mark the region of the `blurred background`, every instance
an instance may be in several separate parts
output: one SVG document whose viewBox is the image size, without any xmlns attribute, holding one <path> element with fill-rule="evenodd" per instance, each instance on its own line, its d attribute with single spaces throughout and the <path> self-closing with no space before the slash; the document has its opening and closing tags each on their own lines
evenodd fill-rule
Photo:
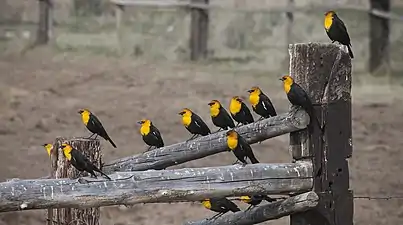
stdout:
<svg viewBox="0 0 403 225">
<path fill-rule="evenodd" d="M 353 135 L 354 153 L 350 160 L 351 172 L 351 186 L 356 195 L 377 196 L 403 196 L 402 185 L 403 154 L 400 150 L 403 144 L 403 92 L 401 76 L 403 69 L 403 0 L 338 0 L 290 0 L 284 1 L 262 0 L 210 0 L 208 6 L 205 0 L 193 0 L 192 5 L 186 0 L 57 0 L 50 1 L 2 0 L 0 4 L 0 131 L 0 179 L 18 178 L 35 178 L 46 176 L 50 170 L 47 155 L 40 145 L 52 141 L 58 136 L 72 137 L 89 135 L 76 112 L 81 107 L 89 108 L 99 117 L 118 148 L 113 150 L 107 142 L 102 142 L 104 162 L 145 151 L 146 146 L 141 139 L 136 121 L 145 118 L 151 119 L 160 130 L 167 145 L 185 140 L 190 136 L 180 123 L 177 113 L 182 107 L 189 107 L 197 113 L 213 128 L 207 103 L 213 99 L 218 99 L 227 107 L 232 96 L 237 95 L 246 98 L 248 88 L 258 84 L 272 100 L 278 113 L 288 111 L 288 102 L 277 77 L 289 72 L 288 44 L 303 42 L 330 42 L 323 28 L 324 11 L 335 10 L 347 26 L 353 47 Z M 101 211 L 101 224 L 128 225 L 181 224 L 185 221 L 200 219 L 214 215 L 199 204 L 181 203 L 136 205 L 132 207 L 104 207 Z M 357 225 L 398 224 L 403 221 L 403 199 L 375 200 L 356 199 L 354 220 Z M 291 158 L 288 152 L 288 134 L 252 146 L 262 162 L 290 162 Z M 45 223 L 45 211 L 0 213 L 0 225 L 33 225 Z M 233 155 L 223 153 L 180 165 L 172 168 L 215 166 L 233 163 Z M 288 225 L 288 217 L 263 224 Z M 239 203 L 242 208 L 248 207 Z"/>
</svg>

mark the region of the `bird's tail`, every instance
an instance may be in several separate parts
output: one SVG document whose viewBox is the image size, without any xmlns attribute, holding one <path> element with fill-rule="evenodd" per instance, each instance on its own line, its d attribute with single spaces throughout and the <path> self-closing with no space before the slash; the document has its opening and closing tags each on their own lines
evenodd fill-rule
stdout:
<svg viewBox="0 0 403 225">
<path fill-rule="evenodd" d="M 254 155 L 253 153 L 249 158 L 250 158 L 251 163 L 254 164 L 259 163 L 259 162 Z"/>
<path fill-rule="evenodd" d="M 316 124 L 320 130 L 321 128 L 322 130 L 319 119 L 317 117 L 314 109 L 313 106 L 312 106 L 308 112 L 308 113 L 310 117 L 310 122 L 308 126 L 308 129 L 311 133 L 313 130 L 313 125 Z"/>
<path fill-rule="evenodd" d="M 110 137 L 108 136 L 107 140 L 111 143 L 114 148 L 118 148 L 117 147 Z"/>
<path fill-rule="evenodd" d="M 232 201 L 228 200 L 229 201 L 228 204 L 228 208 L 231 210 L 229 211 L 236 212 L 241 211 L 239 207 L 234 203 Z"/>
<path fill-rule="evenodd" d="M 100 173 L 101 174 L 109 180 L 111 180 L 111 178 L 107 175 L 101 171 L 99 171 Z"/>
<path fill-rule="evenodd" d="M 350 45 L 347 45 L 348 50 L 350 57 L 350 58 L 354 58 L 354 56 Z"/>
</svg>

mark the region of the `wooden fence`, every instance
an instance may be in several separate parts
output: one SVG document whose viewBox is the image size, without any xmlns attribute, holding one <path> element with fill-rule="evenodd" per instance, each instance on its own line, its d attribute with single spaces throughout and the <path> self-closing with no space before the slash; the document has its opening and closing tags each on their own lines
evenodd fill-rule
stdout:
<svg viewBox="0 0 403 225">
<path fill-rule="evenodd" d="M 290 112 L 236 128 L 237 132 L 251 144 L 284 134 L 290 133 L 290 151 L 293 159 L 292 163 L 270 164 L 264 163 L 201 168 L 189 168 L 170 170 L 167 167 L 226 151 L 225 131 L 157 149 L 141 154 L 120 159 L 103 166 L 104 170 L 113 180 L 86 178 L 76 170 L 67 164 L 62 152 L 57 149 L 61 143 L 68 142 L 98 165 L 102 167 L 100 141 L 80 138 L 69 139 L 59 138 L 54 142 L 54 150 L 51 157 L 51 178 L 28 180 L 13 179 L 0 184 L 0 212 L 36 209 L 48 209 L 48 224 L 76 224 L 95 225 L 99 224 L 99 207 L 110 205 L 130 205 L 140 203 L 154 203 L 188 201 L 197 201 L 211 197 L 232 197 L 257 194 L 288 195 L 287 199 L 255 207 L 251 210 L 228 214 L 213 220 L 192 221 L 184 224 L 231 224 L 242 225 L 253 224 L 290 215 L 292 225 L 353 225 L 353 196 L 349 186 L 349 169 L 347 160 L 352 154 L 351 99 L 351 61 L 347 53 L 335 44 L 310 43 L 289 45 L 290 63 L 290 75 L 307 91 L 315 106 L 315 111 L 324 128 L 315 127 L 310 134 L 306 128 L 310 118 L 304 110 L 291 107 Z"/>
<path fill-rule="evenodd" d="M 369 47 L 370 51 L 370 55 L 368 63 L 370 73 L 375 72 L 382 68 L 389 69 L 389 35 L 390 31 L 389 20 L 398 20 L 403 21 L 403 17 L 390 12 L 391 5 L 390 0 L 370 0 L 370 8 L 361 7 L 346 5 L 331 5 L 310 7 L 295 7 L 295 0 L 288 0 L 287 6 L 283 8 L 252 8 L 254 9 L 235 7 L 223 7 L 216 4 L 209 4 L 210 0 L 111 0 L 111 3 L 115 5 L 116 10 L 116 27 L 118 40 L 122 40 L 121 28 L 123 21 L 125 8 L 133 6 L 177 7 L 188 8 L 191 16 L 189 40 L 190 52 L 190 60 L 196 60 L 206 58 L 208 50 L 208 30 L 210 21 L 209 18 L 209 10 L 216 10 L 260 12 L 283 12 L 287 14 L 288 26 L 286 37 L 289 44 L 293 42 L 291 38 L 291 34 L 295 12 L 303 12 L 308 13 L 324 11 L 331 9 L 350 9 L 369 13 L 370 17 L 369 24 L 370 30 L 369 34 L 370 38 Z M 37 33 L 37 37 L 35 45 L 47 44 L 52 32 L 52 0 L 39 0 L 39 20 Z"/>
</svg>

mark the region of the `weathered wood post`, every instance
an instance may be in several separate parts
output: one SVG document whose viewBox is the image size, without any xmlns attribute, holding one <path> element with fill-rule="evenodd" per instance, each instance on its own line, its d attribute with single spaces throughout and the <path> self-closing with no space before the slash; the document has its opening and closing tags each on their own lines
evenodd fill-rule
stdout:
<svg viewBox="0 0 403 225">
<path fill-rule="evenodd" d="M 316 209 L 291 215 L 290 225 L 353 225 L 353 195 L 349 187 L 349 169 L 347 159 L 352 156 L 351 93 L 351 60 L 346 52 L 340 49 L 338 45 L 330 44 L 311 43 L 307 44 L 293 44 L 289 46 L 290 60 L 290 74 L 307 92 L 315 106 L 317 116 L 324 126 L 322 130 L 316 127 L 312 133 L 308 135 L 307 130 L 296 132 L 290 134 L 290 147 L 295 161 L 307 160 L 313 160 L 314 174 L 314 184 L 313 189 L 320 197 L 319 205 Z"/>
<path fill-rule="evenodd" d="M 190 7 L 191 14 L 190 41 L 190 45 L 191 53 L 190 57 L 192 61 L 196 61 L 200 58 L 204 58 L 207 56 L 208 42 L 209 13 L 208 10 L 200 7 Z M 209 5 L 209 0 L 192 0 L 191 3 L 195 4 Z"/>
<path fill-rule="evenodd" d="M 52 24 L 51 19 L 52 21 L 51 14 L 52 4 L 51 0 L 39 0 L 39 19 L 37 33 L 36 38 L 35 45 L 43 45 L 48 43 L 50 34 L 51 34 L 51 27 L 50 27 Z"/>
<path fill-rule="evenodd" d="M 123 20 L 125 8 L 124 5 L 121 5 L 117 3 L 115 5 L 116 29 L 116 35 L 117 39 L 118 49 L 119 54 L 122 54 L 123 52 Z"/>
<path fill-rule="evenodd" d="M 369 69 L 371 73 L 378 74 L 384 74 L 389 71 L 389 18 L 381 17 L 372 13 L 369 14 L 370 20 L 369 19 L 370 35 L 370 46 Z M 390 12 L 390 7 L 391 5 L 390 0 L 370 0 L 371 10 L 378 10 L 382 12 Z"/>
<path fill-rule="evenodd" d="M 52 177 L 57 178 L 76 178 L 89 175 L 85 172 L 80 172 L 73 167 L 65 158 L 62 151 L 58 148 L 63 143 L 68 143 L 74 148 L 83 153 L 95 165 L 99 168 L 101 167 L 101 156 L 100 141 L 91 139 L 81 138 L 74 138 L 70 139 L 62 138 L 57 138 L 55 141 L 52 156 Z M 99 225 L 100 212 L 99 208 L 77 209 L 63 208 L 65 209 L 55 209 L 56 213 L 48 211 L 48 223 L 58 222 L 57 224 L 86 225 Z"/>
</svg>

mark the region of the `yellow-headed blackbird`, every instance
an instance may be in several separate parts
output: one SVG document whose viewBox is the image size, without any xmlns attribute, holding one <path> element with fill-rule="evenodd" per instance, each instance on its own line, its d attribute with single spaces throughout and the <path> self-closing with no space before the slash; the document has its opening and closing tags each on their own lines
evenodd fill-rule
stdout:
<svg viewBox="0 0 403 225">
<path fill-rule="evenodd" d="M 103 126 L 99 119 L 92 113 L 87 109 L 82 109 L 77 112 L 82 115 L 81 116 L 82 121 L 89 131 L 93 133 L 89 138 L 90 138 L 94 135 L 96 135 L 95 139 L 98 135 L 102 137 L 106 140 L 110 142 L 115 149 L 116 147 L 116 145 L 115 144 L 109 136 Z"/>
<path fill-rule="evenodd" d="M 244 138 L 240 135 L 234 130 L 230 130 L 226 132 L 227 140 L 227 145 L 229 149 L 229 150 L 233 152 L 237 159 L 236 163 L 239 159 L 243 164 L 247 164 L 246 159 L 248 157 L 252 164 L 259 163 L 259 162 L 254 155 L 251 147 Z"/>
<path fill-rule="evenodd" d="M 147 150 L 147 151 L 151 149 L 153 146 L 157 148 L 163 147 L 164 145 L 164 143 L 161 135 L 159 130 L 154 126 L 150 120 L 144 119 L 140 121 L 137 122 L 140 124 L 141 124 L 140 130 L 143 140 L 149 147 Z"/>
<path fill-rule="evenodd" d="M 44 144 L 42 145 L 46 150 L 49 157 L 50 157 L 53 151 L 53 145 L 51 144 Z"/>
<path fill-rule="evenodd" d="M 283 87 L 288 99 L 292 105 L 299 106 L 303 108 L 309 115 L 311 120 L 310 124 L 313 124 L 313 121 L 317 121 L 316 122 L 320 129 L 320 124 L 318 119 L 315 114 L 315 109 L 314 111 L 313 105 L 309 97 L 302 87 L 293 81 L 293 77 L 286 75 L 279 79 L 283 81 Z M 309 127 L 312 128 L 312 126 Z"/>
<path fill-rule="evenodd" d="M 260 120 L 261 119 L 266 118 L 277 115 L 276 111 L 269 97 L 264 94 L 259 87 L 256 86 L 247 91 L 250 93 L 249 98 L 252 108 L 257 114 L 261 116 Z"/>
<path fill-rule="evenodd" d="M 204 199 L 202 202 L 202 204 L 205 208 L 218 213 L 209 219 L 209 220 L 217 218 L 222 215 L 230 211 L 235 212 L 241 211 L 237 205 L 226 198 L 225 197 L 223 198 L 216 198 Z"/>
<path fill-rule="evenodd" d="M 91 177 L 96 177 L 95 172 L 93 171 L 97 171 L 108 179 L 111 180 L 111 178 L 104 173 L 94 165 L 91 163 L 89 159 L 80 152 L 72 147 L 72 146 L 66 143 L 63 143 L 61 147 L 66 158 L 77 170 L 82 171 L 80 172 L 85 171 L 91 174 Z"/>
<path fill-rule="evenodd" d="M 253 207 L 258 205 L 264 200 L 266 200 L 268 202 L 273 202 L 277 200 L 269 197 L 270 196 L 264 195 L 254 195 L 252 196 L 242 196 L 241 195 L 240 200 L 245 203 L 250 204 L 250 205 L 247 210 L 248 210 Z"/>
<path fill-rule="evenodd" d="M 342 44 L 343 45 L 347 46 L 349 54 L 351 58 L 355 58 L 354 57 L 351 47 L 352 47 L 347 29 L 344 23 L 337 15 L 334 11 L 329 11 L 324 14 L 325 15 L 324 22 L 324 27 L 326 32 L 328 36 L 332 41 L 333 44 L 336 41 Z"/>
<path fill-rule="evenodd" d="M 210 107 L 210 113 L 212 120 L 213 124 L 219 128 L 218 132 L 219 131 L 222 129 L 225 130 L 228 128 L 233 128 L 236 126 L 235 125 L 232 118 L 231 117 L 225 109 L 218 100 L 213 100 L 208 104 Z"/>
<path fill-rule="evenodd" d="M 201 117 L 187 108 L 185 108 L 177 114 L 182 115 L 182 122 L 185 127 L 193 136 L 189 139 L 187 140 L 190 140 L 194 138 L 199 135 L 205 136 L 211 133 L 210 129 L 209 128 L 206 124 L 201 118 Z"/>
<path fill-rule="evenodd" d="M 253 123 L 254 121 L 254 119 L 249 109 L 243 101 L 239 96 L 235 96 L 231 99 L 230 106 L 230 112 L 233 119 L 238 123 L 237 126 L 240 124 L 247 125 L 245 124 Z"/>
</svg>

